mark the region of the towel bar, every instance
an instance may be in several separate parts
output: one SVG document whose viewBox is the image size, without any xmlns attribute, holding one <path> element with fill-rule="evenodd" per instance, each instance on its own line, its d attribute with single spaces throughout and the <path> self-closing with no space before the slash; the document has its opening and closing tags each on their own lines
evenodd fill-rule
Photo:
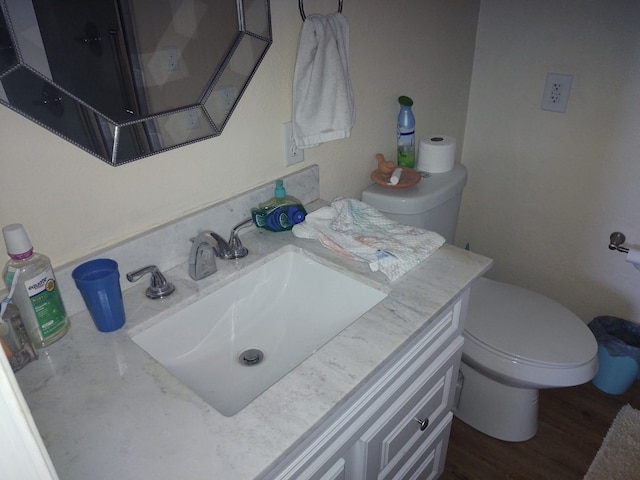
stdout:
<svg viewBox="0 0 640 480">
<path fill-rule="evenodd" d="M 304 21 L 306 20 L 306 16 L 304 10 L 303 0 L 299 0 L 299 9 L 301 16 L 302 20 Z M 338 12 L 341 13 L 342 11 L 343 4 L 343 0 L 339 0 L 339 5 Z"/>
</svg>

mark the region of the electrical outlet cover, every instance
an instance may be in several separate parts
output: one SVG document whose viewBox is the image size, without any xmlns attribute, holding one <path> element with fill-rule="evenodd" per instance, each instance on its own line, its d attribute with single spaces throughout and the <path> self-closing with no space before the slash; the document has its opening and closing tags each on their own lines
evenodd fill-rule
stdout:
<svg viewBox="0 0 640 480">
<path fill-rule="evenodd" d="M 541 109 L 551 111 L 562 113 L 566 112 L 572 81 L 572 75 L 562 74 L 548 73 L 547 76 L 544 90 Z"/>
<path fill-rule="evenodd" d="M 199 129 L 200 127 L 199 111 L 192 109 L 193 110 L 188 110 L 184 112 L 183 116 L 184 124 L 186 130 L 192 130 Z"/>
<path fill-rule="evenodd" d="M 179 52 L 176 46 L 168 46 L 163 49 L 165 59 L 166 71 L 174 71 L 178 70 L 179 66 Z"/>
</svg>

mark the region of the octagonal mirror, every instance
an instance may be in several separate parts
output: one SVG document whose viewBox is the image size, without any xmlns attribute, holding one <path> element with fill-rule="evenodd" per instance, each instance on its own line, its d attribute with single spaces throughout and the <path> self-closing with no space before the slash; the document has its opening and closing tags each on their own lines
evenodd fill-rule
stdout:
<svg viewBox="0 0 640 480">
<path fill-rule="evenodd" d="M 197 141 L 220 135 L 272 42 L 269 0 L 0 0 L 2 18 L 0 22 L 0 102 L 109 164 L 116 166 Z"/>
</svg>

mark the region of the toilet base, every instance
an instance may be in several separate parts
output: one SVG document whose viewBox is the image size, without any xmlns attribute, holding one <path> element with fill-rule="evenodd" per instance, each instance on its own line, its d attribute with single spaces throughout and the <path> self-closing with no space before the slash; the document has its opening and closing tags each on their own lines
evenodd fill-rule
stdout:
<svg viewBox="0 0 640 480">
<path fill-rule="evenodd" d="M 533 437 L 537 433 L 538 419 L 538 389 L 520 388 L 498 382 L 484 375 L 463 362 L 460 367 L 460 371 L 464 377 L 458 403 L 454 410 L 454 415 L 461 420 L 481 432 L 498 439 L 513 442 L 525 441 Z"/>
</svg>

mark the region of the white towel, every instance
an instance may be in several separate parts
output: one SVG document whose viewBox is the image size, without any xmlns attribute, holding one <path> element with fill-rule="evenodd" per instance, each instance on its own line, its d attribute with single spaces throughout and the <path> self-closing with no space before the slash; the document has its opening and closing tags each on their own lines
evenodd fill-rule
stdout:
<svg viewBox="0 0 640 480">
<path fill-rule="evenodd" d="M 293 234 L 298 238 L 316 239 L 324 246 L 348 258 L 368 262 L 372 271 L 381 271 L 392 281 L 397 279 L 429 257 L 435 250 L 445 243 L 445 239 L 437 233 L 416 227 L 403 225 L 390 219 L 366 203 L 351 198 L 335 199 L 330 206 L 323 207 L 307 215 L 305 221 L 293 227 Z"/>
<path fill-rule="evenodd" d="M 355 118 L 355 105 L 348 68 L 349 30 L 347 19 L 340 13 L 334 13 L 326 16 L 314 14 L 306 17 L 300 35 L 293 82 L 293 103 L 292 122 L 293 138 L 298 149 L 312 147 L 324 142 L 349 137 Z"/>
</svg>

